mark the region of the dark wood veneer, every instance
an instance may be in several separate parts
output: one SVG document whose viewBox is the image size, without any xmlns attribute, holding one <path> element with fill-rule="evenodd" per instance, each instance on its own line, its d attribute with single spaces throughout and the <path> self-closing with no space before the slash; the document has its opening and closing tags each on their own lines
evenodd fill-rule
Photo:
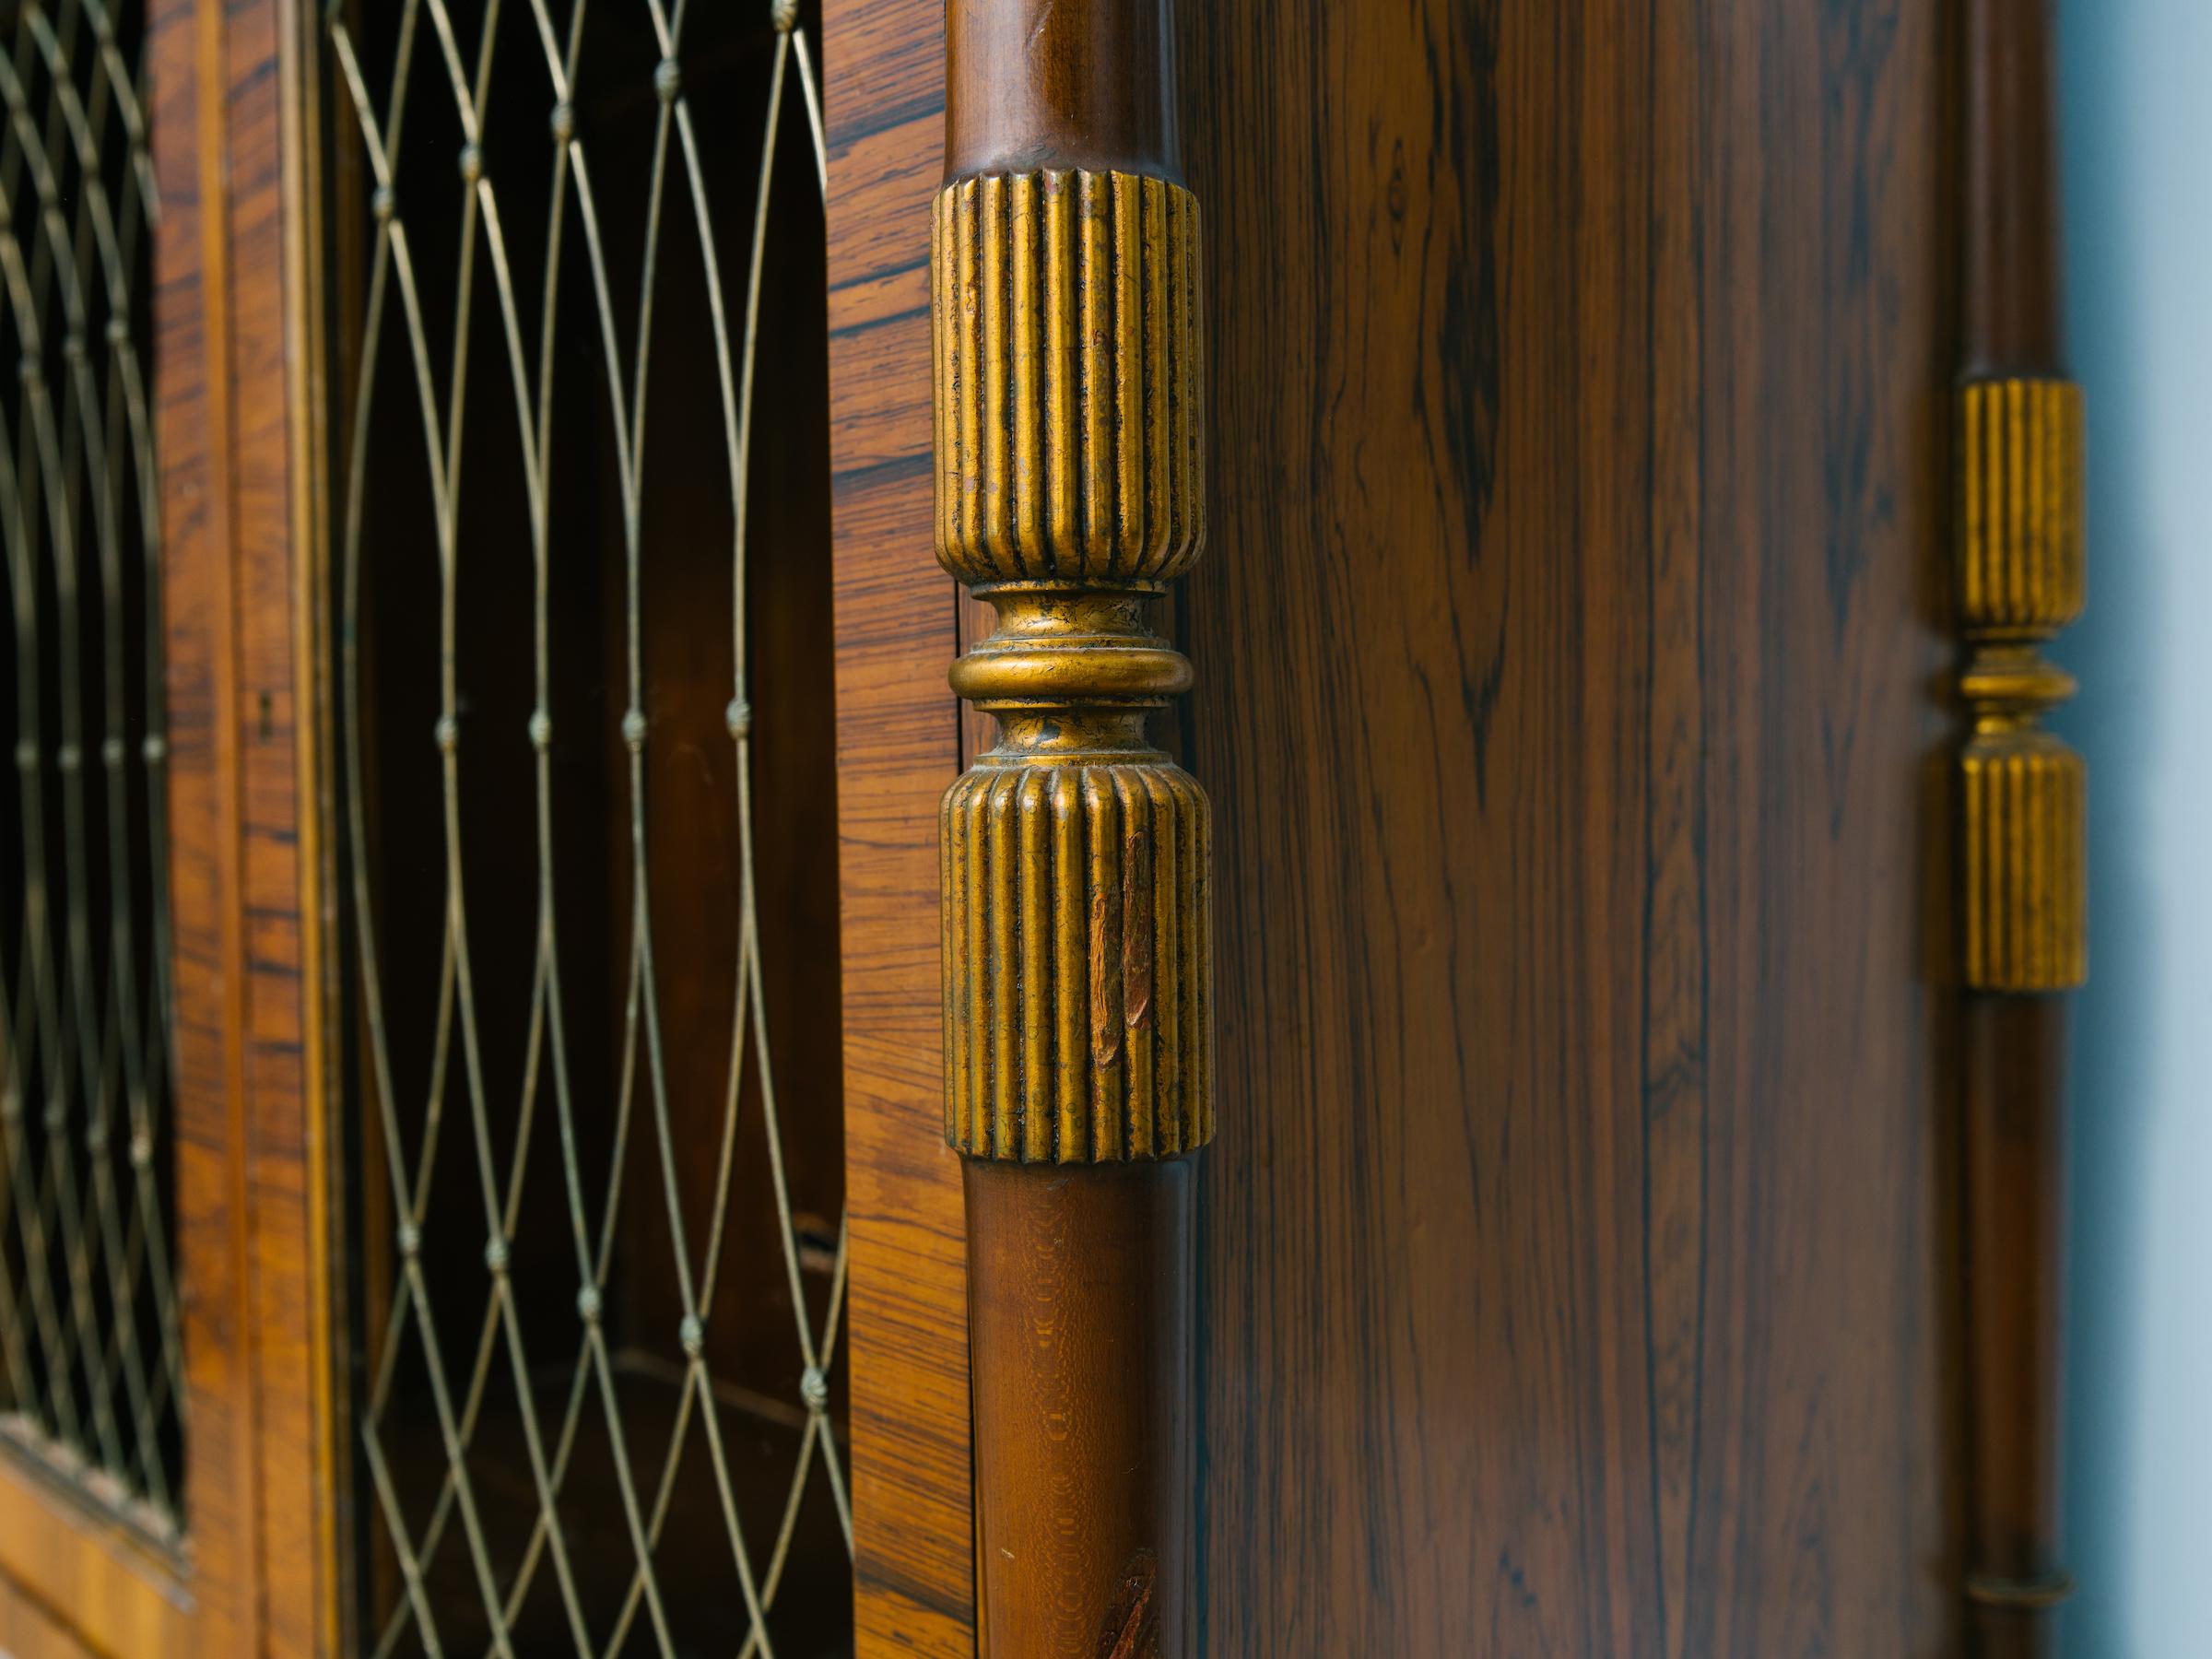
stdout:
<svg viewBox="0 0 2212 1659">
<path fill-rule="evenodd" d="M 1963 0 L 1965 65 L 1962 222 L 1963 310 L 1960 371 L 1967 376 L 2063 373 L 2063 308 L 2052 0 Z"/>
<path fill-rule="evenodd" d="M 2061 996 L 1968 994 L 1964 999 L 1962 1053 L 1968 1190 L 1966 1261 L 1971 1340 L 1973 1542 L 1968 1591 L 1982 1659 L 2042 1659 L 2057 1651 L 2053 1609 L 2066 1579 L 2058 1547 L 2063 1385 L 2066 1000 Z"/>
<path fill-rule="evenodd" d="M 947 89 L 944 157 L 947 178 L 1050 167 L 1147 172 L 1182 178 L 1173 79 L 1171 0 L 1113 0 L 1105 4 L 1053 0 L 952 0 L 945 8 Z"/>
<path fill-rule="evenodd" d="M 304 243 L 297 7 L 288 0 L 157 0 L 151 11 L 152 143 L 164 217 L 157 244 L 158 441 L 163 469 L 174 956 L 178 1039 L 178 1230 L 190 1407 L 186 1440 L 189 1572 L 170 1606 L 177 1651 L 208 1654 L 334 1653 L 338 1645 L 337 1535 L 344 1477 L 334 1442 L 326 1149 L 318 984 L 318 846 L 310 792 L 315 738 L 300 680 L 312 515 Z M 93 1633 L 110 1610 L 89 1604 L 69 1610 Z"/>
<path fill-rule="evenodd" d="M 1950 39 L 1935 6 L 1427 0 L 1391 8 L 1215 0 L 1179 7 L 1186 173 L 1206 213 L 1214 461 L 1210 542 L 1178 610 L 1197 677 L 1182 751 L 1217 802 L 1222 1147 L 1200 1172 L 1202 1651 L 1216 1659 L 1348 1653 L 1616 1655 L 1943 1654 L 1959 1642 L 1953 1095 L 1938 1064 L 1951 999 L 1926 970 L 1948 912 L 1922 903 L 1932 767 L 1947 759 L 1947 392 L 1954 365 Z"/>
</svg>

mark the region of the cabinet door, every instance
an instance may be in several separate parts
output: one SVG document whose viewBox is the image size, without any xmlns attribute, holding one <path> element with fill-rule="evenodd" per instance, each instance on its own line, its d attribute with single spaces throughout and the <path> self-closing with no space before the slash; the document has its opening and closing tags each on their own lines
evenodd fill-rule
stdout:
<svg viewBox="0 0 2212 1659">
<path fill-rule="evenodd" d="M 820 159 L 813 37 L 796 7 L 448 4 L 335 9 L 306 36 L 303 97 L 319 100 L 328 307 L 321 327 L 330 483 L 309 579 L 316 588 L 335 934 L 332 1094 L 347 1132 L 341 1166 L 355 1524 L 348 1609 L 363 1653 L 830 1653 L 850 1649 L 850 1527 L 843 1473 L 843 1247 Z"/>
<path fill-rule="evenodd" d="M 25 363 L 0 480 L 20 674 L 4 712 L 24 745 L 5 805 L 6 1007 L 0 1336 L 0 1645 L 21 1654 L 848 1652 L 851 1528 L 844 1482 L 843 1245 L 818 64 L 799 8 L 175 1 L 138 13 L 73 0 L 10 12 L 0 168 L 7 327 Z"/>
<path fill-rule="evenodd" d="M 14 620 L 10 697 L 17 753 L 6 811 L 6 1246 L 0 1246 L 7 1442 L 0 1460 L 0 1562 L 14 1651 L 147 1654 L 257 1652 L 265 1639 L 302 1652 L 323 1627 L 331 1511 L 315 1500 L 328 1470 L 316 1211 L 321 1142 L 306 1103 L 313 1032 L 302 990 L 301 820 L 296 808 L 282 398 L 241 364 L 282 364 L 287 312 L 265 159 L 219 165 L 275 134 L 277 85 L 256 73 L 269 45 L 203 7 L 62 0 L 11 8 L 3 50 L 6 330 L 20 366 L 6 399 L 0 479 Z"/>
</svg>

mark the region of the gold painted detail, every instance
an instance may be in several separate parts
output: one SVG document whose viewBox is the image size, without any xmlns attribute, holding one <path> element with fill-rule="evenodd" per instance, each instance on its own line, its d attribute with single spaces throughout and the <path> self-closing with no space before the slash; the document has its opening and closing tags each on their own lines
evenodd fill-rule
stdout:
<svg viewBox="0 0 2212 1659">
<path fill-rule="evenodd" d="M 2083 417 L 2080 387 L 2069 381 L 2001 380 L 1968 383 L 1959 394 L 1959 434 L 1961 472 L 1959 595 L 1961 620 L 1971 638 L 2046 639 L 2079 616 L 2085 597 L 2081 494 Z"/>
<path fill-rule="evenodd" d="M 1151 628 L 1152 605 L 1203 547 L 1202 356 L 1197 303 L 1197 208 L 1186 191 L 1157 177 L 1066 171 L 958 180 L 938 196 L 933 229 L 938 558 L 997 610 L 996 630 L 952 668 L 955 691 L 998 718 L 1001 742 L 945 795 L 942 821 L 947 1140 L 968 1157 L 1075 1163 L 1177 1157 L 1206 1143 L 1214 1133 L 1209 806 L 1198 784 L 1147 738 L 1147 713 L 1190 686 L 1189 662 Z"/>
<path fill-rule="evenodd" d="M 1211 1006 L 1206 928 L 1211 811 L 1194 779 L 1162 757 L 1113 763 L 1030 764 L 999 757 L 958 779 L 943 802 L 942 844 L 949 906 L 947 1141 L 969 1156 L 1066 1162 L 1170 1157 L 1205 1144 L 1213 1134 Z"/>
<path fill-rule="evenodd" d="M 1966 980 L 1975 989 L 2024 991 L 2059 989 L 2080 983 L 2084 977 L 2085 769 L 2079 755 L 2047 734 L 2031 730 L 1975 736 L 1966 747 L 1962 763 L 1966 839 Z"/>
<path fill-rule="evenodd" d="M 1160 178 L 1118 172 L 1050 171 L 960 179 L 937 196 L 933 236 L 937 435 L 937 551 L 946 568 L 965 582 L 1057 578 L 1094 582 L 1168 579 L 1189 568 L 1204 541 L 1202 359 L 1197 293 L 1198 210 L 1189 192 Z"/>
<path fill-rule="evenodd" d="M 2085 594 L 2081 500 L 2083 408 L 2078 386 L 2057 380 L 2002 380 L 1969 383 L 1959 393 L 1959 610 L 1969 655 L 1960 681 L 1972 729 L 1961 757 L 1963 970 L 1968 987 L 1993 992 L 2056 992 L 2083 982 L 2087 967 L 2086 771 L 2081 757 L 2038 725 L 2042 713 L 2073 694 L 2073 679 L 2042 658 L 2041 646 L 2080 613 Z"/>
</svg>

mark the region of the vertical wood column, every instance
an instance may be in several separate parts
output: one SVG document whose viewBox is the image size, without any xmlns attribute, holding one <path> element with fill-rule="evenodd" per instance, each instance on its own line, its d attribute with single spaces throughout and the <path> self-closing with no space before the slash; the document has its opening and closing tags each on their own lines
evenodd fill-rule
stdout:
<svg viewBox="0 0 2212 1659">
<path fill-rule="evenodd" d="M 1148 740 L 1147 715 L 1190 686 L 1189 664 L 1152 629 L 1153 602 L 1198 557 L 1204 535 L 1198 208 L 1179 179 L 1165 0 L 953 0 L 947 10 L 947 173 L 933 222 L 938 558 L 997 612 L 997 629 L 953 667 L 954 690 L 997 719 L 1000 741 L 947 791 L 942 811 L 947 1139 L 965 1159 L 981 1617 L 984 1650 L 1004 1659 L 1177 1659 L 1192 1650 L 1191 1158 L 1213 1135 L 1208 803 L 1195 782 Z"/>
<path fill-rule="evenodd" d="M 2055 1651 L 2055 1609 L 2072 1590 L 2060 1552 L 2063 1366 L 2065 994 L 2086 977 L 2085 771 L 2080 756 L 2039 727 L 2041 715 L 2073 693 L 2073 680 L 2042 658 L 2041 646 L 2080 613 L 2084 590 L 2081 395 L 2063 368 L 2049 0 L 1967 0 L 1964 365 L 1958 394 L 1958 615 L 1967 658 L 1960 682 L 1971 729 L 1960 758 L 1962 1064 L 1971 1473 L 1968 1594 L 1977 1651 L 1985 1659 L 2038 1659 Z"/>
</svg>

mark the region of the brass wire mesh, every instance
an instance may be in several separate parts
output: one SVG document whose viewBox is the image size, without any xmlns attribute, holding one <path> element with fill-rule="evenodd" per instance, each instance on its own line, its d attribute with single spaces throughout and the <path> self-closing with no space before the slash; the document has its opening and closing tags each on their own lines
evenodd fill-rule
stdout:
<svg viewBox="0 0 2212 1659">
<path fill-rule="evenodd" d="M 336 388 L 343 427 L 334 571 L 344 902 L 359 1006 L 361 1166 L 389 1191 L 363 1194 L 367 1329 L 358 1426 L 373 1519 L 363 1653 L 793 1653 L 778 1615 L 809 1511 L 827 1503 L 847 1575 L 852 1526 L 831 1400 L 845 1281 L 844 1226 L 809 1228 L 787 1170 L 788 1100 L 778 1093 L 755 865 L 754 702 L 748 616 L 757 381 L 776 194 L 801 181 L 818 206 L 827 170 L 814 62 L 792 4 L 700 8 L 654 0 L 407 0 L 379 15 L 335 5 L 325 17 L 326 65 L 367 208 L 352 383 Z M 724 1083 L 702 1108 L 672 1079 L 655 928 L 704 924 L 684 903 L 655 902 L 651 750 L 658 731 L 649 590 L 657 560 L 727 562 L 735 922 Z M 729 534 L 719 548 L 675 545 L 653 528 L 654 369 L 670 350 L 712 355 L 713 399 L 677 418 L 715 424 Z M 618 865 L 615 1059 L 603 1092 L 577 1057 L 601 1011 L 578 994 L 577 926 L 595 897 L 574 852 L 588 817 L 571 781 L 607 755 Z M 684 76 L 693 21 L 724 64 L 759 65 L 766 84 L 756 155 L 708 152 Z M 619 505 L 599 563 L 612 644 L 582 637 L 557 594 L 577 577 L 560 501 L 566 480 L 599 468 Z M 713 1330 L 758 1306 L 731 1287 L 740 1275 L 774 1275 L 791 1328 L 782 1363 L 730 1375 Z M 626 1343 L 619 1256 L 647 1239 L 680 1315 L 675 1328 Z M 601 169 L 591 111 L 651 103 L 652 138 L 643 172 Z M 528 715 L 504 731 L 485 724 L 515 688 L 490 686 L 486 629 L 527 634 Z M 759 1135 L 774 1255 L 739 1258 L 741 1147 Z M 438 769 L 413 822 L 402 795 L 380 801 L 380 757 L 410 746 Z M 487 884 L 530 885 L 528 938 L 486 937 Z M 433 652 L 392 647 L 377 593 L 436 612 Z M 704 295 L 704 335 L 662 342 L 655 314 L 679 282 Z M 752 190 L 744 272 L 726 270 L 718 225 Z M 498 753 L 527 749 L 527 791 L 486 806 Z M 596 645 L 611 665 L 598 705 L 575 697 Z M 394 737 L 406 682 L 435 720 Z M 492 445 L 512 446 L 514 476 L 483 483 Z M 511 238 L 522 191 L 543 241 Z M 526 983 L 526 1017 L 502 1020 L 492 1005 Z M 703 1217 L 690 1169 L 709 1159 L 716 1173 Z M 409 172 L 424 145 L 441 150 L 439 173 Z M 684 1132 L 709 1110 L 717 1126 L 704 1145 Z M 405 940 L 410 905 L 439 919 Z M 486 825 L 512 842 L 486 862 Z M 395 846 L 436 846 L 417 867 Z M 709 1541 L 726 1571 L 698 1567 Z M 596 400 L 581 424 L 566 400 Z"/>
<path fill-rule="evenodd" d="M 149 265 L 157 203 L 147 144 L 142 15 L 112 0 L 27 0 L 0 28 L 0 357 L 17 362 L 11 391 L 0 394 L 0 540 L 5 542 L 13 663 L 0 699 L 16 740 L 0 806 L 0 1440 L 164 1541 L 181 1527 L 182 1370 L 171 1211 L 171 1059 L 158 488 L 147 379 Z"/>
</svg>

